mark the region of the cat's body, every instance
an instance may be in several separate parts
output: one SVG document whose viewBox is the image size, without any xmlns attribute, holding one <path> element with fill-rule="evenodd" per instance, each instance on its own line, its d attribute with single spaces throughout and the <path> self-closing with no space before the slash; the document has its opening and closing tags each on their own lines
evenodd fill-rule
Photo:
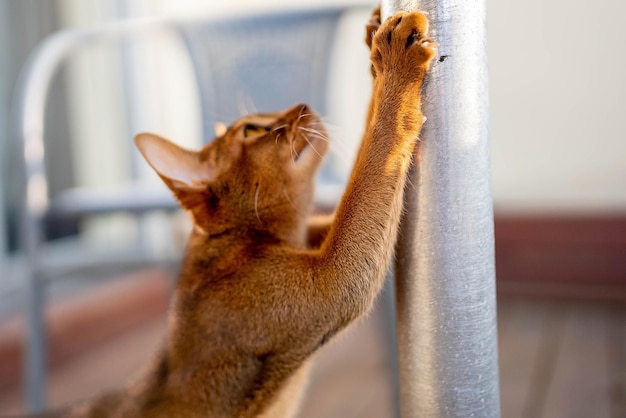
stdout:
<svg viewBox="0 0 626 418">
<path fill-rule="evenodd" d="M 395 242 L 407 172 L 422 123 L 420 108 L 420 87 L 434 53 L 434 45 L 426 38 L 427 20 L 421 13 L 396 15 L 378 28 L 376 13 L 368 29 L 367 39 L 372 51 L 374 89 L 363 141 L 349 184 L 333 219 L 311 221 L 314 175 L 328 146 L 320 120 L 303 104 L 281 113 L 244 117 L 199 152 L 186 151 L 152 134 L 137 135 L 138 147 L 193 219 L 194 227 L 183 262 L 169 318 L 166 343 L 146 373 L 130 386 L 65 412 L 62 416 L 163 417 L 290 417 L 296 413 L 311 355 L 332 336 L 367 311 L 381 288 Z"/>
</svg>

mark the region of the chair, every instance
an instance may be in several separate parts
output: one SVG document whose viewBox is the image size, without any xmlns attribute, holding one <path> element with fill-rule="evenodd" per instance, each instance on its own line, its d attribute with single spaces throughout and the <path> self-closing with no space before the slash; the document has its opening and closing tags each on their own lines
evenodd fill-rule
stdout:
<svg viewBox="0 0 626 418">
<path fill-rule="evenodd" d="M 123 212 L 139 215 L 156 210 L 174 210 L 177 206 L 164 187 L 157 193 L 132 183 L 106 193 L 97 190 L 71 189 L 49 197 L 45 163 L 45 110 L 48 90 L 54 74 L 64 60 L 81 45 L 97 42 L 117 42 L 157 30 L 171 31 L 182 39 L 192 62 L 200 98 L 203 139 L 213 138 L 214 115 L 218 114 L 231 121 L 240 115 L 232 92 L 241 91 L 263 110 L 278 110 L 303 101 L 324 113 L 326 102 L 327 74 L 335 29 L 347 8 L 342 6 L 224 18 L 162 19 L 123 21 L 86 29 L 70 29 L 62 31 L 46 39 L 34 53 L 23 70 L 14 103 L 14 136 L 21 155 L 16 159 L 21 165 L 22 214 L 19 226 L 21 245 L 27 264 L 27 288 L 28 342 L 25 366 L 28 404 L 30 409 L 39 410 L 44 406 L 45 346 L 43 315 L 44 287 L 60 271 L 63 276 L 77 269 L 84 269 L 106 264 L 135 266 L 154 262 L 154 258 L 140 250 L 131 253 L 74 257 L 70 260 L 59 260 L 49 256 L 50 244 L 43 239 L 43 228 L 47 218 L 84 217 L 102 213 Z M 329 206 L 336 202 L 342 190 L 341 182 L 328 166 L 321 173 L 318 190 L 319 204 Z"/>
</svg>

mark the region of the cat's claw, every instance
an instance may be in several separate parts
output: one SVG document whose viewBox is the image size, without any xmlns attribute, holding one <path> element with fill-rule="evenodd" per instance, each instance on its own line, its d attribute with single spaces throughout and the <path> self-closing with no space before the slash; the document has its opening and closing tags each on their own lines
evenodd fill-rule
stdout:
<svg viewBox="0 0 626 418">
<path fill-rule="evenodd" d="M 435 57 L 437 45 L 432 39 L 427 36 L 428 30 L 428 20 L 423 12 L 400 12 L 384 21 L 372 38 L 371 58 L 375 74 L 382 74 L 387 70 L 392 71 L 400 77 L 407 77 L 408 79 L 423 78 L 425 71 L 413 71 L 418 68 L 428 69 L 431 60 Z"/>
</svg>

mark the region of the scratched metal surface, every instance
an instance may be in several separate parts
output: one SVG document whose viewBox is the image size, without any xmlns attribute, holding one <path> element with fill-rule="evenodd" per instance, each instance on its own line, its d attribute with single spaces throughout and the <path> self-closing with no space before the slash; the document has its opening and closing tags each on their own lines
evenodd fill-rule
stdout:
<svg viewBox="0 0 626 418">
<path fill-rule="evenodd" d="M 493 221 L 488 138 L 488 102 L 486 53 L 485 0 L 438 0 L 400 1 L 386 0 L 381 3 L 384 18 L 398 10 L 423 10 L 429 14 L 431 37 L 440 44 L 438 60 L 434 62 L 424 88 L 423 112 L 427 117 L 421 136 L 423 143 L 415 158 L 420 160 L 411 172 L 405 198 L 406 215 L 402 221 L 397 254 L 396 279 L 401 417 L 498 417 L 500 413 L 498 377 Z"/>
</svg>

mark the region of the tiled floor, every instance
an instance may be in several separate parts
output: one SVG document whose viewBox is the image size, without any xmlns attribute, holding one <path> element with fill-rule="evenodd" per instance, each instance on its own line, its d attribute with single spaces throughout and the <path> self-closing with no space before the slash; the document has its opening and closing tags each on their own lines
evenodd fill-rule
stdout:
<svg viewBox="0 0 626 418">
<path fill-rule="evenodd" d="M 506 418 L 619 418 L 626 418 L 626 307 L 617 305 L 564 302 L 522 299 L 499 299 L 500 378 L 501 382 L 502 416 Z M 383 418 L 393 416 L 392 389 L 392 376 L 385 338 L 388 334 L 383 310 L 378 309 L 365 320 L 349 330 L 318 353 L 310 387 L 300 415 L 305 418 L 362 417 Z M 58 367 L 51 374 L 49 382 L 50 401 L 55 405 L 86 397 L 105 389 L 119 385 L 144 363 L 162 336 L 163 322 L 159 317 L 142 327 L 113 340 Z M 0 394 L 0 412 L 11 414 L 20 410 L 20 393 L 16 390 Z"/>
</svg>

